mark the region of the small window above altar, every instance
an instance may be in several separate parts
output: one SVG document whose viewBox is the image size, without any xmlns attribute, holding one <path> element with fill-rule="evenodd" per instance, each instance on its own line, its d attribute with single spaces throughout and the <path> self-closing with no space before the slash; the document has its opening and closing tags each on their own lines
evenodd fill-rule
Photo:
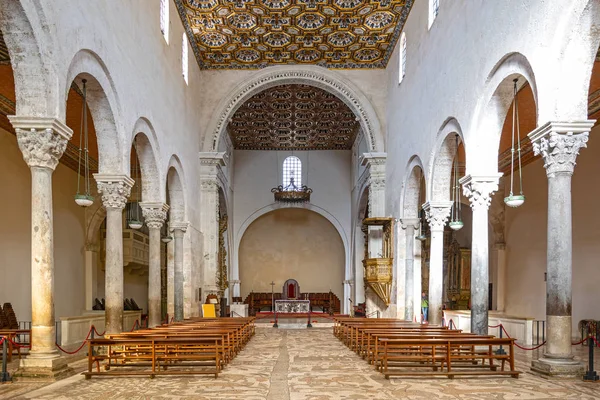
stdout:
<svg viewBox="0 0 600 400">
<path fill-rule="evenodd" d="M 296 188 L 295 190 L 299 190 L 302 185 L 301 167 L 302 168 L 300 159 L 295 156 L 289 156 L 284 160 L 283 165 L 283 181 L 282 185 L 285 187 Z"/>
</svg>

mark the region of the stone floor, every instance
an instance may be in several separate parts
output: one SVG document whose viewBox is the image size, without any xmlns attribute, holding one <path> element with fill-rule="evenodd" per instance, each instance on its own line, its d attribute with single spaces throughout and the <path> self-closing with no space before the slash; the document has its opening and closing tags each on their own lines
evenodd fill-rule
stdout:
<svg viewBox="0 0 600 400">
<path fill-rule="evenodd" d="M 0 385 L 0 398 L 35 399 L 212 399 L 322 400 L 337 399 L 564 399 L 600 399 L 600 384 L 586 383 L 579 380 L 563 381 L 551 381 L 528 372 L 531 359 L 540 355 L 537 351 L 531 352 L 518 351 L 517 368 L 524 372 L 519 379 L 505 378 L 481 379 L 399 379 L 386 380 L 368 364 L 341 344 L 332 334 L 331 328 L 319 328 L 296 330 L 287 330 L 264 327 L 257 329 L 257 334 L 245 348 L 217 379 L 209 377 L 159 377 L 153 380 L 146 378 L 97 378 L 86 380 L 79 374 L 65 380 L 46 386 L 39 383 L 15 383 Z M 83 360 L 69 364 L 80 372 L 84 367 Z M 577 355 L 585 355 L 585 349 L 575 345 Z"/>
</svg>

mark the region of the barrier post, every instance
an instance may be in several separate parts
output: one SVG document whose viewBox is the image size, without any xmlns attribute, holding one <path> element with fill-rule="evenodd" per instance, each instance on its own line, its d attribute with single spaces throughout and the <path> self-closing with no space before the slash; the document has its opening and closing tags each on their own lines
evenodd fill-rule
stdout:
<svg viewBox="0 0 600 400">
<path fill-rule="evenodd" d="M 311 319 L 311 312 L 310 307 L 309 305 L 308 317 L 308 321 L 307 328 L 312 328 Z"/>
<path fill-rule="evenodd" d="M 275 317 L 275 321 L 273 326 L 274 328 L 278 328 L 278 324 L 277 313 L 276 307 L 274 311 Z"/>
<path fill-rule="evenodd" d="M 2 370 L 0 382 L 8 382 L 12 380 L 9 373 L 7 371 L 7 359 L 8 343 L 8 339 L 7 337 L 3 337 L 2 346 Z"/>
<path fill-rule="evenodd" d="M 499 348 L 495 352 L 496 355 L 506 355 L 506 353 L 501 344 Z M 501 339 L 503 338 L 502 329 L 502 324 L 500 324 L 498 328 L 499 330 L 499 338 Z"/>
<path fill-rule="evenodd" d="M 588 361 L 589 363 L 588 370 L 583 377 L 583 381 L 598 381 L 599 377 L 594 369 L 594 342 L 591 336 L 589 331 L 588 336 L 587 343 L 588 341 L 589 354 Z"/>
</svg>

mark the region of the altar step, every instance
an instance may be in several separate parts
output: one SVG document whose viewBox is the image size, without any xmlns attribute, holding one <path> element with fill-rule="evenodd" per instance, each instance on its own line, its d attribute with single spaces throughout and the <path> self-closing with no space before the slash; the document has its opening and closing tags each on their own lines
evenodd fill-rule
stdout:
<svg viewBox="0 0 600 400">
<path fill-rule="evenodd" d="M 307 327 L 308 319 L 308 314 L 277 314 L 278 327 L 281 329 L 304 329 Z M 348 317 L 348 315 L 338 314 L 331 315 L 317 312 L 317 313 L 310 313 L 311 324 L 313 328 L 318 328 L 333 327 L 333 317 Z M 261 312 L 256 314 L 256 324 L 263 327 L 272 326 L 275 322 L 275 317 L 274 313 L 268 312 Z"/>
</svg>

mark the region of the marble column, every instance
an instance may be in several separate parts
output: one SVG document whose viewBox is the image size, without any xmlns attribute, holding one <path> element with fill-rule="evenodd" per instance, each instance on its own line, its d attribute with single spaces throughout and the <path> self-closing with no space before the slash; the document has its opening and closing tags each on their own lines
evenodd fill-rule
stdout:
<svg viewBox="0 0 600 400">
<path fill-rule="evenodd" d="M 55 377 L 69 373 L 65 359 L 58 352 L 55 346 L 54 281 L 54 252 L 52 174 L 65 150 L 72 133 L 71 129 L 58 120 L 50 118 L 10 116 L 9 119 L 16 131 L 18 144 L 25 161 L 30 168 L 32 180 L 31 225 L 31 290 L 32 300 L 31 349 L 27 357 L 21 360 L 20 368 L 14 376 L 31 377 Z"/>
<path fill-rule="evenodd" d="M 184 235 L 188 226 L 187 222 L 172 222 L 170 228 L 173 233 L 174 241 L 174 321 L 182 321 L 184 318 L 184 288 L 183 255 L 184 248 L 183 244 Z"/>
<path fill-rule="evenodd" d="M 223 174 L 221 169 L 225 164 L 225 154 L 220 152 L 207 152 L 205 153 L 200 153 L 200 211 L 201 215 L 200 228 L 203 235 L 204 244 L 203 249 L 204 270 L 203 295 L 204 299 L 200 299 L 203 304 L 207 295 L 214 294 L 220 297 L 219 288 L 217 284 L 218 258 L 219 218 L 219 192 L 220 178 Z"/>
<path fill-rule="evenodd" d="M 442 312 L 443 296 L 443 261 L 444 239 L 444 227 L 450 216 L 452 205 L 452 201 L 440 201 L 436 202 L 428 202 L 423 205 L 431 233 L 429 267 L 429 290 L 428 297 L 429 303 L 428 318 L 429 324 L 441 325 L 443 316 Z"/>
<path fill-rule="evenodd" d="M 404 228 L 406 249 L 405 254 L 405 314 L 404 319 L 408 321 L 413 321 L 414 315 L 414 287 L 415 283 L 414 276 L 415 278 L 414 269 L 414 247 L 415 231 L 418 227 L 420 222 L 418 218 L 405 218 L 401 220 L 403 230 Z"/>
<path fill-rule="evenodd" d="M 544 354 L 540 359 L 532 362 L 532 369 L 551 376 L 580 377 L 583 372 L 583 365 L 573 359 L 571 342 L 572 328 L 572 233 L 571 180 L 579 150 L 586 147 L 589 133 L 595 121 L 549 122 L 528 134 L 533 144 L 534 155 L 542 155 L 548 179 L 547 267 L 546 306 L 547 341 Z"/>
<path fill-rule="evenodd" d="M 107 333 L 120 333 L 123 329 L 123 290 L 123 276 L 124 272 L 123 255 L 123 211 L 135 180 L 125 175 L 94 174 L 97 185 L 98 191 L 102 196 L 102 201 L 106 211 L 106 246 L 105 269 L 105 320 Z"/>
<path fill-rule="evenodd" d="M 161 242 L 161 229 L 166 219 L 169 206 L 161 202 L 155 203 L 144 202 L 140 204 L 145 221 L 149 231 L 149 248 L 148 303 L 148 326 L 153 327 L 161 324 Z"/>
<path fill-rule="evenodd" d="M 489 263 L 488 222 L 488 212 L 493 193 L 498 190 L 498 182 L 501 174 L 493 174 L 495 175 L 479 176 L 468 175 L 460 179 L 465 197 L 469 198 L 472 211 L 472 234 L 471 267 L 471 332 L 482 335 L 488 335 L 488 309 Z"/>
</svg>

